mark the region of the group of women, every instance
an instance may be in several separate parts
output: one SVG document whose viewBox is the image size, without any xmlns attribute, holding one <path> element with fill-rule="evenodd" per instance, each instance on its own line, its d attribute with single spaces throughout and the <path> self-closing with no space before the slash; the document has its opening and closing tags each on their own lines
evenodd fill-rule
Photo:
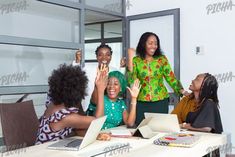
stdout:
<svg viewBox="0 0 235 157">
<path fill-rule="evenodd" d="M 92 92 L 89 106 L 86 114 L 82 111 L 81 102 L 85 97 L 88 81 L 93 82 L 87 78 L 86 74 L 79 66 L 65 65 L 61 65 L 58 69 L 54 70 L 48 81 L 49 85 L 49 89 L 50 103 L 48 103 L 47 108 L 40 120 L 40 124 L 36 144 L 43 143 L 47 141 L 55 140 L 64 138 L 73 132 L 81 135 L 86 130 L 93 119 L 106 115 L 108 115 L 104 124 L 103 129 L 115 127 L 124 124 L 131 127 L 140 123 L 144 117 L 144 112 L 164 113 L 168 113 L 168 105 L 169 95 L 167 89 L 164 84 L 164 79 L 171 86 L 175 93 L 180 96 L 184 96 L 172 112 L 172 114 L 177 114 L 181 127 L 189 130 L 200 131 L 215 133 L 222 133 L 223 130 L 219 110 L 219 102 L 217 94 L 218 87 L 218 83 L 214 76 L 208 73 L 203 73 L 196 76 L 193 80 L 189 88 L 192 92 L 188 93 L 183 87 L 180 81 L 175 77 L 167 58 L 163 53 L 161 49 L 159 37 L 155 33 L 147 32 L 140 37 L 136 50 L 132 48 L 128 49 L 128 55 L 126 75 L 116 70 L 109 67 L 112 56 L 112 50 L 108 45 L 102 44 L 97 48 L 96 53 L 98 64 L 97 73 Z M 126 92 L 126 88 L 130 94 L 129 101 L 125 101 L 123 96 Z M 94 75 L 94 72 L 88 71 Z M 127 106 L 126 102 L 129 102 Z"/>
</svg>

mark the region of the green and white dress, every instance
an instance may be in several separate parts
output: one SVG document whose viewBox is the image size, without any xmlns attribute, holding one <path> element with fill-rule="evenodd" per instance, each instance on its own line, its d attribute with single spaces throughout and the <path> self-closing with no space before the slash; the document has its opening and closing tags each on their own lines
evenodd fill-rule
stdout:
<svg viewBox="0 0 235 157">
<path fill-rule="evenodd" d="M 102 129 L 106 129 L 116 127 L 122 124 L 123 122 L 123 113 L 127 108 L 125 103 L 124 100 L 120 99 L 117 99 L 117 101 L 113 102 L 105 95 L 104 98 L 104 115 L 108 116 L 107 117 L 107 118 L 102 128 Z M 88 108 L 87 113 L 89 115 L 94 115 L 96 110 L 96 105 L 92 104 L 90 104 Z"/>
</svg>

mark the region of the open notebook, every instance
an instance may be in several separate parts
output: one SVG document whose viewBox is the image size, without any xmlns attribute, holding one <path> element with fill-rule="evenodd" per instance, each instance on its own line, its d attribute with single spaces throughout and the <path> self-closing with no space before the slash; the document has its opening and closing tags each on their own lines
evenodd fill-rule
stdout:
<svg viewBox="0 0 235 157">
<path fill-rule="evenodd" d="M 181 133 L 172 133 L 174 134 L 169 134 L 155 140 L 154 143 L 154 144 L 159 145 L 166 146 L 183 147 L 193 147 L 197 142 L 198 144 L 199 138 L 200 140 L 200 135 L 191 134 Z"/>
</svg>

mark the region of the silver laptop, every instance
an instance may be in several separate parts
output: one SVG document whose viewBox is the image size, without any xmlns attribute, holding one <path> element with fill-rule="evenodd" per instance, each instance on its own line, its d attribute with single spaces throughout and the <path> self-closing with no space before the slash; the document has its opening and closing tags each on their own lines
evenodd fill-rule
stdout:
<svg viewBox="0 0 235 157">
<path fill-rule="evenodd" d="M 73 137 L 64 139 L 52 144 L 48 146 L 49 149 L 64 150 L 79 150 L 87 146 L 95 141 L 106 119 L 106 116 L 102 116 L 104 117 L 101 117 L 92 121 L 83 139 L 78 139 Z"/>
<path fill-rule="evenodd" d="M 179 133 L 180 131 L 180 127 L 178 122 L 178 118 L 176 114 L 170 114 L 154 113 L 146 113 L 148 112 L 144 113 L 146 119 L 152 117 L 148 124 L 153 131 L 164 132 L 175 132 Z"/>
</svg>

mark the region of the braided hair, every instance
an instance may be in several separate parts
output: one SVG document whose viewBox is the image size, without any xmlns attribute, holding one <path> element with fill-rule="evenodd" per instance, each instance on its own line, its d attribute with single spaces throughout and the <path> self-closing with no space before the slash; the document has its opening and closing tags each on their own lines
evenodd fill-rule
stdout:
<svg viewBox="0 0 235 157">
<path fill-rule="evenodd" d="M 208 73 L 205 73 L 205 76 L 200 89 L 199 96 L 199 104 L 201 104 L 206 100 L 210 99 L 218 105 L 219 102 L 217 94 L 218 87 L 218 83 L 215 77 L 212 75 Z"/>
</svg>

